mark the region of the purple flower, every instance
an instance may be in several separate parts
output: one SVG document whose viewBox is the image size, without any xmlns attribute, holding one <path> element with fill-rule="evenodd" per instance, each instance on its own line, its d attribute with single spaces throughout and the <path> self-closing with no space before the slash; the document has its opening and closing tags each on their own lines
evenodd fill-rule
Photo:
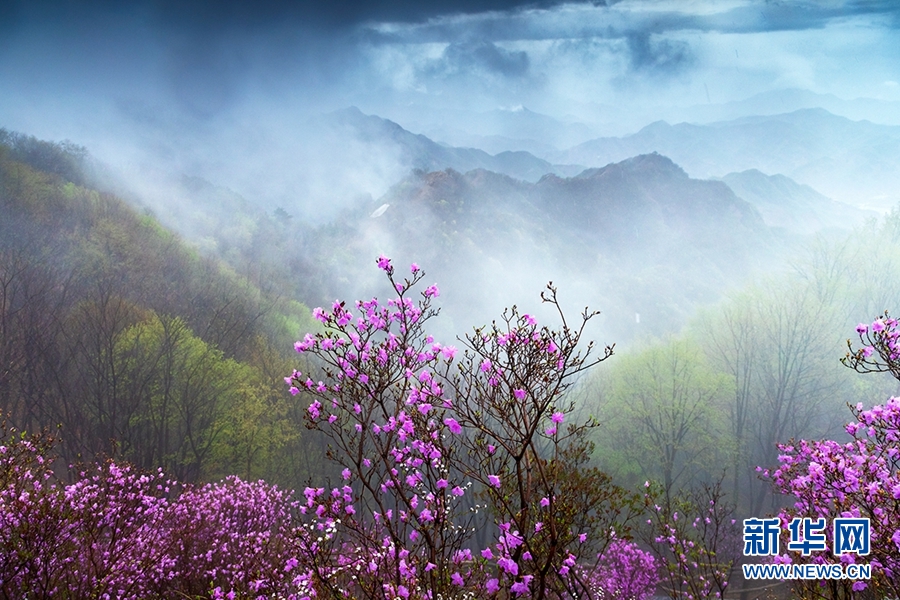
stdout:
<svg viewBox="0 0 900 600">
<path fill-rule="evenodd" d="M 524 389 L 515 389 L 514 392 L 515 397 L 520 400 L 524 399 L 526 395 L 526 393 Z"/>
<path fill-rule="evenodd" d="M 486 591 L 491 594 L 497 592 L 499 589 L 499 582 L 497 578 L 492 578 L 487 581 L 485 587 Z"/>
<path fill-rule="evenodd" d="M 507 573 L 513 576 L 518 575 L 518 566 L 516 562 L 511 559 L 506 557 L 502 557 L 497 560 L 497 565 Z"/>
<path fill-rule="evenodd" d="M 418 264 L 414 262 L 410 266 L 410 270 L 412 274 L 413 274 L 417 273 L 420 269 L 420 268 Z"/>
<path fill-rule="evenodd" d="M 498 488 L 501 486 L 501 482 L 500 478 L 496 475 L 488 475 L 488 479 L 490 484 L 495 487 Z"/>
<path fill-rule="evenodd" d="M 459 423 L 454 419 L 449 417 L 444 420 L 444 424 L 450 429 L 451 433 L 458 435 L 463 431 Z"/>
<path fill-rule="evenodd" d="M 424 295 L 427 297 L 437 297 L 441 294 L 437 286 L 438 285 L 432 285 L 425 288 Z"/>
<path fill-rule="evenodd" d="M 564 413 L 558 411 L 553 413 L 551 417 L 551 421 L 556 424 L 559 424 L 563 422 L 565 416 Z"/>
<path fill-rule="evenodd" d="M 533 576 L 528 575 L 523 577 L 523 580 L 515 583 L 510 588 L 513 593 L 520 594 L 525 594 L 529 592 L 529 588 L 528 585 Z"/>
<path fill-rule="evenodd" d="M 386 272 L 391 269 L 391 263 L 389 258 L 382 254 L 376 260 L 378 268 Z"/>
</svg>

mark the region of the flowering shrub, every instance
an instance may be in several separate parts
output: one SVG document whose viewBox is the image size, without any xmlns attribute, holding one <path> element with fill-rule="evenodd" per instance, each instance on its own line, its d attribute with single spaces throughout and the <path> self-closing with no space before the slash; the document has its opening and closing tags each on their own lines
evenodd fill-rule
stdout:
<svg viewBox="0 0 900 600">
<path fill-rule="evenodd" d="M 604 551 L 632 549 L 612 532 L 627 532 L 627 522 L 635 513 L 635 500 L 598 471 L 587 466 L 590 448 L 583 435 L 592 422 L 573 423 L 574 404 L 564 398 L 574 375 L 611 356 L 613 347 L 591 360 L 592 344 L 578 351 L 585 324 L 597 313 L 584 312 L 579 327 L 569 328 L 560 310 L 562 330 L 552 330 L 513 307 L 489 327 L 477 329 L 460 341 L 462 348 L 441 344 L 425 333 L 424 325 L 438 313 L 431 305 L 440 292 L 436 285 L 427 286 L 415 299 L 414 289 L 425 273 L 413 263 L 408 277 L 398 280 L 390 260 L 382 255 L 377 261 L 397 295 L 381 304 L 377 298 L 313 311 L 325 329 L 296 343 L 296 351 L 313 355 L 324 369 L 317 375 L 296 371 L 285 379 L 294 395 L 302 389 L 311 397 L 306 424 L 329 438 L 328 460 L 335 462 L 343 480 L 328 488 L 307 488 L 302 511 L 312 519 L 301 550 L 309 584 L 319 596 L 367 598 L 509 597 L 591 597 L 607 584 L 611 562 L 603 562 Z M 637 569 L 648 564 L 646 556 L 636 551 L 617 557 Z M 650 576 L 633 586 L 637 598 L 655 583 Z M 554 287 L 541 297 L 559 311 Z M 493 540 L 476 539 L 493 522 Z"/>
<path fill-rule="evenodd" d="M 795 498 L 794 504 L 779 514 L 786 532 L 789 521 L 796 517 L 825 518 L 828 524 L 836 517 L 869 518 L 871 526 L 870 554 L 861 558 L 847 552 L 836 558 L 832 552 L 832 541 L 828 535 L 827 550 L 804 557 L 798 554 L 782 555 L 781 561 L 828 563 L 851 563 L 860 559 L 872 566 L 872 580 L 848 581 L 832 580 L 799 585 L 798 590 L 813 597 L 834 598 L 851 598 L 855 592 L 868 588 L 880 597 L 897 597 L 900 593 L 900 463 L 900 398 L 890 398 L 886 403 L 867 410 L 860 404 L 851 408 L 855 420 L 845 427 L 852 440 L 843 444 L 832 440 L 812 441 L 803 440 L 781 445 L 780 467 L 768 474 L 778 490 Z M 856 330 L 863 345 L 856 351 L 848 341 L 850 351 L 842 362 L 860 372 L 889 372 L 900 380 L 900 354 L 898 322 L 885 314 L 870 324 L 859 324 Z"/>
<path fill-rule="evenodd" d="M 710 598 L 723 598 L 728 584 L 727 578 L 739 551 L 736 521 L 733 517 L 734 506 L 725 501 L 720 480 L 670 499 L 660 484 L 646 482 L 644 498 L 647 518 L 644 533 L 652 552 L 666 566 L 663 580 L 668 595 L 674 599 L 700 600 Z"/>
<path fill-rule="evenodd" d="M 295 566 L 290 496 L 262 482 L 248 483 L 233 477 L 219 484 L 183 489 L 160 473 L 140 474 L 131 467 L 109 462 L 78 473 L 75 482 L 66 486 L 54 478 L 48 455 L 51 440 L 45 436 L 21 437 L 12 432 L 0 437 L 0 598 L 50 597 L 75 598 L 179 598 L 200 596 L 223 597 L 292 597 L 302 582 L 294 580 L 291 570 Z"/>
<path fill-rule="evenodd" d="M 652 598 L 657 585 L 660 581 L 659 572 L 659 564 L 652 554 L 641 549 L 635 543 L 622 539 L 615 539 L 609 544 L 604 554 L 598 556 L 599 561 L 593 573 L 585 574 L 590 580 L 597 598 L 621 600 L 645 600 Z"/>
</svg>

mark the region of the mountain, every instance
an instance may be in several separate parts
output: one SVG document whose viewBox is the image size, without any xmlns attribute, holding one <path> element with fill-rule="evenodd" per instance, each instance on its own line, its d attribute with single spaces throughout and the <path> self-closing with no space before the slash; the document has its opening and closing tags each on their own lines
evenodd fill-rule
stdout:
<svg viewBox="0 0 900 600">
<path fill-rule="evenodd" d="M 763 92 L 742 100 L 672 109 L 671 114 L 681 120 L 697 123 L 731 120 L 752 115 L 771 115 L 782 114 L 799 110 L 821 108 L 834 114 L 854 120 L 869 120 L 873 122 L 888 125 L 900 125 L 900 102 L 880 100 L 872 98 L 843 99 L 831 94 L 821 94 L 802 89 L 789 88 Z"/>
<path fill-rule="evenodd" d="M 416 169 L 431 171 L 449 168 L 463 172 L 479 168 L 493 171 L 528 181 L 535 181 L 547 173 L 571 173 L 573 168 L 554 165 L 525 151 L 507 151 L 492 155 L 482 150 L 441 145 L 424 135 L 409 132 L 395 122 L 372 115 L 365 115 L 357 108 L 351 107 L 325 115 L 319 124 L 326 132 L 322 139 L 331 140 L 345 136 L 369 147 L 375 152 L 387 153 L 406 169 Z"/>
<path fill-rule="evenodd" d="M 589 140 L 597 136 L 597 129 L 575 120 L 561 120 L 520 106 L 482 112 L 457 110 L 442 111 L 440 123 L 434 123 L 433 110 L 415 120 L 409 120 L 409 115 L 405 115 L 403 122 L 435 139 L 455 146 L 474 147 L 493 153 L 511 150 L 523 150 L 539 156 Z"/>
<path fill-rule="evenodd" d="M 726 287 L 738 284 L 755 269 L 779 259 L 787 244 L 768 229 L 758 211 L 722 182 L 692 179 L 668 157 L 649 153 L 571 177 L 548 174 L 535 183 L 484 170 L 419 172 L 403 180 L 354 219 L 344 219 L 323 244 L 317 259 L 324 268 L 347 273 L 347 286 L 371 290 L 373 283 L 364 270 L 354 271 L 352 265 L 365 265 L 380 251 L 397 259 L 397 264 L 415 261 L 429 269 L 429 274 L 454 294 L 445 309 L 451 320 L 464 327 L 495 315 L 501 307 L 534 297 L 552 279 L 581 307 L 588 305 L 604 310 L 604 333 L 622 343 L 637 333 L 635 313 L 641 313 L 640 324 L 660 333 L 677 329 L 699 304 L 715 301 Z M 374 206 L 388 206 L 378 218 L 369 216 Z M 334 289 L 334 298 L 353 292 Z"/>
<path fill-rule="evenodd" d="M 706 178 L 752 169 L 770 173 L 781 173 L 820 191 L 830 198 L 862 208 L 887 209 L 900 199 L 900 127 L 879 125 L 866 121 L 855 121 L 834 115 L 822 109 L 807 109 L 779 115 L 750 117 L 705 125 L 654 123 L 629 136 L 596 139 L 549 156 L 554 162 L 600 166 L 636 155 L 655 151 L 670 157 L 694 177 Z"/>
<path fill-rule="evenodd" d="M 810 234 L 826 229 L 848 229 L 862 224 L 867 219 L 876 217 L 878 213 L 859 209 L 850 205 L 832 200 L 819 193 L 809 186 L 800 184 L 785 175 L 767 175 L 755 169 L 727 174 L 722 179 L 738 196 L 754 205 L 760 212 L 767 225 L 786 229 L 801 234 Z"/>
</svg>

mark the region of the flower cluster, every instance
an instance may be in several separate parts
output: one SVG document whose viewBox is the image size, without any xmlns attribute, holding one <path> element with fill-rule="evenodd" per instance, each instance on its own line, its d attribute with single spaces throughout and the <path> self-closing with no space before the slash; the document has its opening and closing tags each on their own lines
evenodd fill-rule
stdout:
<svg viewBox="0 0 900 600">
<path fill-rule="evenodd" d="M 109 462 L 75 473 L 75 481 L 67 485 L 56 479 L 49 467 L 48 445 L 39 438 L 30 439 L 4 436 L 0 443 L 0 597 L 36 597 L 179 598 L 206 595 L 213 597 L 271 597 L 298 598 L 305 588 L 291 571 L 297 563 L 294 554 L 290 495 L 262 482 L 248 483 L 235 478 L 199 488 L 183 488 L 161 473 L 139 473 L 130 466 Z"/>
<path fill-rule="evenodd" d="M 788 523 L 795 517 L 825 518 L 829 524 L 835 517 L 862 517 L 871 519 L 871 554 L 865 558 L 874 570 L 871 582 L 859 581 L 846 584 L 849 592 L 864 589 L 869 585 L 895 596 L 900 592 L 900 468 L 900 398 L 891 398 L 885 403 L 864 411 L 862 404 L 852 408 L 855 420 L 846 426 L 846 431 L 853 437 L 852 441 L 843 444 L 832 440 L 812 441 L 803 440 L 780 446 L 779 468 L 767 473 L 778 490 L 795 498 L 794 505 L 779 514 L 786 532 Z M 854 561 L 854 554 L 842 554 L 840 560 L 833 556 L 829 539 L 826 552 L 817 553 L 805 559 L 815 562 Z M 805 560 L 792 553 L 791 560 Z"/>
<path fill-rule="evenodd" d="M 887 312 L 875 319 L 871 324 L 861 323 L 856 327 L 856 332 L 862 345 L 859 349 L 854 350 L 852 342 L 848 341 L 848 351 L 842 362 L 847 366 L 861 373 L 882 372 L 890 372 L 895 378 L 900 379 L 900 330 L 897 319 L 891 318 Z"/>
</svg>

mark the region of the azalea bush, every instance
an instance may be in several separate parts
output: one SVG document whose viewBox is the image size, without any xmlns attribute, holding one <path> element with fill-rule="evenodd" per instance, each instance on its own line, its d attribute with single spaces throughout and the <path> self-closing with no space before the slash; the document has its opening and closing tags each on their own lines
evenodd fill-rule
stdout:
<svg viewBox="0 0 900 600">
<path fill-rule="evenodd" d="M 644 598 L 654 590 L 656 562 L 628 541 L 628 524 L 639 508 L 635 497 L 612 483 L 609 477 L 588 465 L 591 447 L 584 434 L 595 422 L 575 420 L 575 406 L 565 395 L 577 375 L 613 354 L 611 345 L 595 357 L 592 343 L 580 348 L 585 326 L 596 313 L 585 311 L 576 325 L 567 323 L 551 285 L 541 298 L 558 311 L 563 327 L 553 330 L 513 307 L 488 327 L 478 328 L 454 345 L 441 343 L 426 333 L 426 324 L 439 314 L 433 303 L 440 292 L 434 284 L 417 291 L 425 273 L 413 263 L 406 278 L 397 275 L 390 260 L 382 256 L 377 261 L 396 295 L 382 303 L 376 298 L 314 311 L 325 331 L 308 335 L 295 346 L 324 368 L 318 374 L 295 372 L 285 379 L 294 395 L 304 391 L 310 399 L 306 425 L 329 438 L 328 459 L 337 465 L 341 480 L 328 487 L 306 488 L 303 510 L 311 519 L 301 552 L 309 585 L 319 597 L 390 598 L 506 597 L 561 598 Z M 630 584 L 624 595 L 614 571 L 624 567 L 652 574 Z"/>
<path fill-rule="evenodd" d="M 44 434 L 25 436 L 4 425 L 0 434 L 0 598 L 102 598 L 271 597 L 297 598 L 303 588 L 292 569 L 296 565 L 294 503 L 289 494 L 263 482 L 248 483 L 235 478 L 197 488 L 177 485 L 161 472 L 142 473 L 129 466 L 108 461 L 73 473 L 74 482 L 68 484 L 56 478 L 52 466 L 52 438 Z"/>
<path fill-rule="evenodd" d="M 831 536 L 827 536 L 827 550 L 805 557 L 796 553 L 782 555 L 781 561 L 828 563 L 864 562 L 872 566 L 872 580 L 807 582 L 797 585 L 797 591 L 805 598 L 850 598 L 863 590 L 882 598 L 900 596 L 900 458 L 900 398 L 892 398 L 885 403 L 865 410 L 861 403 L 851 409 L 854 419 L 845 427 L 852 440 L 843 444 L 832 440 L 813 441 L 801 440 L 779 446 L 782 453 L 779 468 L 767 473 L 778 490 L 793 497 L 794 504 L 780 513 L 784 532 L 794 517 L 824 518 L 829 525 L 835 517 L 870 518 L 870 555 L 864 556 L 846 553 L 834 557 Z M 861 346 L 848 342 L 849 352 L 842 362 L 861 373 L 890 373 L 900 380 L 900 351 L 898 322 L 886 313 L 869 324 L 861 324 L 856 328 Z"/>
<path fill-rule="evenodd" d="M 653 554 L 664 567 L 662 581 L 664 590 L 671 599 L 701 600 L 724 597 L 728 584 L 728 578 L 741 550 L 733 503 L 728 502 L 721 488 L 722 478 L 714 482 L 698 486 L 670 497 L 660 483 L 646 482 L 644 495 L 645 513 L 645 525 L 641 527 L 642 536 Z"/>
</svg>

